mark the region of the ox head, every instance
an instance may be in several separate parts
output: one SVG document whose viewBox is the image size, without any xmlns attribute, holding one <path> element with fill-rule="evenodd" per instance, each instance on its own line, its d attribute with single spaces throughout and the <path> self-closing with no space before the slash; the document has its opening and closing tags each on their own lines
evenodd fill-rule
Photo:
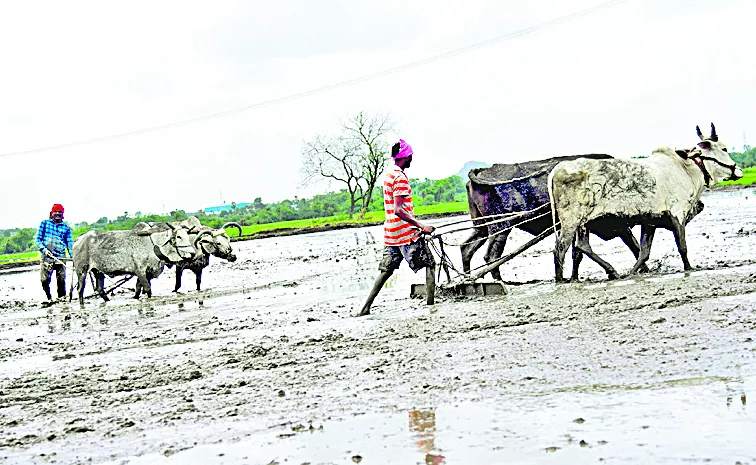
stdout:
<svg viewBox="0 0 756 465">
<path fill-rule="evenodd" d="M 174 263 L 193 258 L 197 251 L 190 238 L 188 233 L 185 229 L 176 227 L 168 223 L 169 229 L 165 231 L 155 232 L 149 235 L 154 245 L 154 252 L 160 259 L 167 263 Z"/>
<path fill-rule="evenodd" d="M 729 155 L 725 144 L 720 141 L 713 123 L 711 123 L 711 136 L 705 137 L 698 126 L 696 126 L 697 134 L 701 140 L 688 154 L 688 158 L 692 159 L 699 167 L 703 171 L 708 186 L 710 177 L 712 185 L 725 180 L 735 180 L 743 177 L 743 172 L 736 164 Z"/>
<path fill-rule="evenodd" d="M 225 230 L 228 227 L 236 227 L 241 235 L 241 226 L 236 223 L 226 223 L 221 229 L 213 230 L 205 230 L 201 231 L 196 240 L 195 245 L 197 249 L 203 252 L 232 262 L 237 259 L 231 248 L 231 240 Z"/>
</svg>

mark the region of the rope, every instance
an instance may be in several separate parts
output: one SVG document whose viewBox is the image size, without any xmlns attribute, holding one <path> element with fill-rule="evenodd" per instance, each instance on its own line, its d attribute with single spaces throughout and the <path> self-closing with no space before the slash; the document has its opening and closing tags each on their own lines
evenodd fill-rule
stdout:
<svg viewBox="0 0 756 465">
<path fill-rule="evenodd" d="M 466 241 L 457 243 L 453 243 L 448 241 L 444 241 L 445 245 L 455 246 L 459 247 L 460 246 L 470 243 L 485 241 L 491 238 L 510 231 L 515 228 L 519 227 L 524 224 L 541 218 L 551 214 L 552 212 L 548 211 L 539 215 L 529 218 L 518 223 L 502 229 L 493 234 L 490 234 L 484 238 L 478 239 L 474 241 Z M 466 229 L 461 229 L 457 231 L 463 231 Z"/>
<path fill-rule="evenodd" d="M 459 224 L 470 222 L 474 222 L 487 219 L 496 218 L 508 219 L 526 215 L 544 207 L 544 205 L 533 210 L 522 212 L 510 213 L 496 214 L 460 220 L 440 225 L 435 227 L 436 230 Z M 446 234 L 454 232 L 482 227 L 487 227 L 488 225 L 494 223 L 484 222 L 484 223 L 456 230 L 439 233 L 433 232 L 433 237 Z"/>
<path fill-rule="evenodd" d="M 493 269 L 491 265 L 498 262 L 502 263 L 509 260 L 518 254 L 523 252 L 532 245 L 546 237 L 542 235 L 548 231 L 545 231 L 538 235 L 527 244 L 513 253 L 477 267 L 466 273 L 457 269 L 448 255 L 443 249 L 443 245 L 460 246 L 474 241 L 467 241 L 459 243 L 451 243 L 443 239 L 442 236 L 451 232 L 457 232 L 473 228 L 463 228 L 439 234 L 434 234 L 430 236 L 430 240 L 426 242 L 430 244 L 433 251 L 439 258 L 441 267 L 439 267 L 437 281 L 440 281 L 441 273 L 441 268 L 444 268 L 449 279 L 449 268 L 456 273 L 455 279 L 458 278 L 469 279 L 474 274 L 479 274 L 479 271 L 487 267 Z M 473 242 L 485 241 L 500 234 L 507 232 L 524 224 L 544 217 L 551 214 L 550 210 L 546 212 L 505 228 L 495 233 Z M 515 214 L 489 215 L 493 217 L 506 215 L 511 216 L 525 216 L 549 206 L 549 203 L 530 211 Z M 484 225 L 492 224 L 504 221 L 505 220 L 497 220 L 492 222 L 488 222 Z M 438 248 L 432 239 L 437 239 L 439 243 Z M 559 221 L 553 226 L 559 226 Z M 475 227 L 482 227 L 482 224 Z"/>
</svg>

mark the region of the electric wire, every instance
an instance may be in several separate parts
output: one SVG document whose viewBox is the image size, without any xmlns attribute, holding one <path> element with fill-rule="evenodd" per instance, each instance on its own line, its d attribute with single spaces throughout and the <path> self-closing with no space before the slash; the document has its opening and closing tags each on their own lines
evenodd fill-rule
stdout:
<svg viewBox="0 0 756 465">
<path fill-rule="evenodd" d="M 288 102 L 334 90 L 342 87 L 354 85 L 460 55 L 491 45 L 519 37 L 544 29 L 565 23 L 626 2 L 631 0 L 610 0 L 593 6 L 500 36 L 401 65 L 347 80 L 278 98 L 264 101 L 220 112 L 160 125 L 67 143 L 32 149 L 1 153 L 0 157 L 5 157 L 50 151 L 146 134 L 228 116 L 250 110 L 257 109 Z"/>
</svg>

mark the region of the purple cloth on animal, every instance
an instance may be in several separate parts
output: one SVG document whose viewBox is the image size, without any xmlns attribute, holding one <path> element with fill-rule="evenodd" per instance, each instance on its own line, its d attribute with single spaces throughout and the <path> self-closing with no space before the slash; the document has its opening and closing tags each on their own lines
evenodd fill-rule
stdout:
<svg viewBox="0 0 756 465">
<path fill-rule="evenodd" d="M 398 159 L 407 158 L 413 155 L 413 150 L 411 146 L 404 141 L 405 140 L 400 139 L 399 144 L 400 142 L 400 149 L 396 156 L 393 158 Z"/>
</svg>

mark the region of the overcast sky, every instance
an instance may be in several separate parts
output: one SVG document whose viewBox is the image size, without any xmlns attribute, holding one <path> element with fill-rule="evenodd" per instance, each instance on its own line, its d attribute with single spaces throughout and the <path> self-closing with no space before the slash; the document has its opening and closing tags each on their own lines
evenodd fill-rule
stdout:
<svg viewBox="0 0 756 465">
<path fill-rule="evenodd" d="M 327 191 L 327 186 L 301 189 L 300 160 L 303 141 L 338 131 L 341 121 L 358 112 L 392 114 L 399 133 L 416 150 L 410 177 L 439 179 L 456 173 L 466 161 L 511 162 L 581 153 L 607 153 L 623 157 L 645 154 L 662 145 L 688 147 L 696 143 L 695 126 L 715 122 L 722 141 L 741 150 L 744 136 L 756 141 L 756 59 L 752 29 L 756 11 L 754 0 L 630 0 L 585 16 L 448 58 L 316 95 L 160 131 L 48 151 L 0 157 L 0 228 L 37 226 L 56 202 L 66 206 L 66 220 L 73 223 L 137 212 L 194 211 L 223 202 L 274 201 Z M 371 74 L 531 27 L 599 4 L 602 0 L 456 1 L 423 0 L 341 1 L 336 0 L 242 1 L 117 1 L 11 2 L 0 3 L 0 154 L 38 149 L 168 124 L 239 108 Z"/>
</svg>

